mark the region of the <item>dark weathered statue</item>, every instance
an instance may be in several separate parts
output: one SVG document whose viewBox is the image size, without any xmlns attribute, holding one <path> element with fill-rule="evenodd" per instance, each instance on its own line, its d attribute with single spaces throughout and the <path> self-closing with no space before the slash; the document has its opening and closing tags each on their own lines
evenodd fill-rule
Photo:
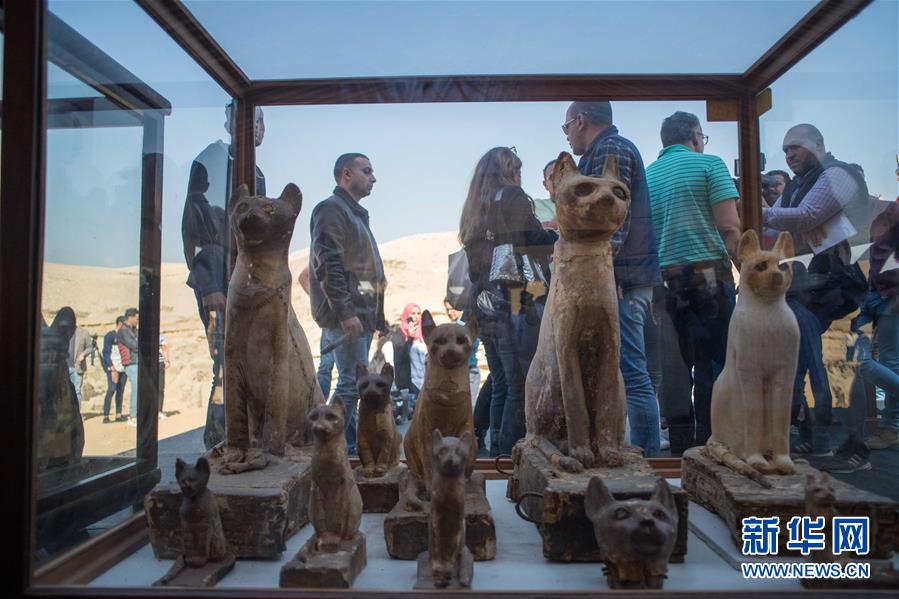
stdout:
<svg viewBox="0 0 899 599">
<path fill-rule="evenodd" d="M 590 479 L 584 505 L 586 514 L 593 524 L 596 538 L 602 557 L 609 587 L 613 589 L 661 589 L 667 574 L 668 562 L 674 546 L 678 522 L 678 517 L 673 496 L 665 480 L 658 479 L 650 500 L 635 499 L 620 501 L 615 499 L 600 478 L 595 476 Z"/>
<path fill-rule="evenodd" d="M 42 321 L 40 345 L 40 373 L 38 413 L 38 471 L 71 464 L 81 460 L 84 444 L 84 428 L 75 389 L 70 379 L 66 360 L 70 340 L 76 329 L 75 312 L 69 307 L 64 307 L 57 312 L 53 322 L 49 327 Z"/>
<path fill-rule="evenodd" d="M 230 205 L 231 226 L 237 242 L 237 258 L 228 289 L 225 344 L 226 440 L 221 472 L 228 474 L 263 468 L 266 463 L 265 454 L 283 455 L 287 443 L 306 446 L 305 414 L 309 409 L 322 403 L 324 398 L 317 382 L 310 347 L 290 302 L 291 274 L 288 268 L 288 251 L 295 221 L 302 206 L 302 194 L 296 185 L 288 184 L 279 198 L 249 196 L 246 186 L 240 186 Z"/>
<path fill-rule="evenodd" d="M 183 553 L 177 559 L 167 574 L 156 583 L 156 585 L 168 585 L 177 579 L 185 569 L 200 569 L 208 565 L 219 566 L 211 568 L 208 576 L 198 582 L 204 586 L 212 586 L 233 567 L 235 558 L 228 548 L 222 527 L 216 496 L 207 489 L 210 473 L 209 461 L 204 457 L 200 457 L 195 466 L 189 466 L 179 458 L 176 461 L 176 479 L 182 492 L 182 503 L 180 508 L 181 534 L 183 545 Z"/>
<path fill-rule="evenodd" d="M 431 499 L 428 523 L 428 556 L 433 586 L 438 588 L 455 587 L 471 587 L 473 557 L 466 545 L 465 495 L 468 465 L 471 449 L 473 433 L 467 431 L 459 437 L 443 437 L 438 429 L 432 431 L 431 453 Z"/>
<path fill-rule="evenodd" d="M 357 367 L 356 378 L 357 390 L 360 397 L 358 429 L 357 435 L 359 456 L 363 469 L 363 475 L 367 478 L 382 477 L 392 468 L 398 465 L 399 461 L 402 436 L 396 429 L 390 392 L 394 377 L 393 367 L 386 363 L 379 374 L 369 373 L 364 365 L 360 363 Z"/>
</svg>

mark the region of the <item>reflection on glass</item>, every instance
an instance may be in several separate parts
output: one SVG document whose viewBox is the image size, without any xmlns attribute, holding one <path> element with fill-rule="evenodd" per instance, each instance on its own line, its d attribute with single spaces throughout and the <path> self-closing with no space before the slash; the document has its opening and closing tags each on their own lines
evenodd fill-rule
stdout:
<svg viewBox="0 0 899 599">
<path fill-rule="evenodd" d="M 206 147 L 192 162 L 181 226 L 184 256 L 189 272 L 187 284 L 195 294 L 198 313 L 206 335 L 209 353 L 212 360 L 212 384 L 208 400 L 203 440 L 207 450 L 224 440 L 225 418 L 222 369 L 224 357 L 225 308 L 229 280 L 231 251 L 228 212 L 232 192 L 234 160 L 232 145 L 219 139 Z M 257 107 L 254 121 L 256 146 L 261 145 L 265 134 L 263 111 Z M 235 132 L 234 103 L 230 101 L 225 108 L 225 129 L 232 140 Z M 257 165 L 256 170 L 256 193 L 261 196 L 266 194 L 265 177 Z"/>
<path fill-rule="evenodd" d="M 43 317 L 38 414 L 38 541 L 44 551 L 50 551 L 85 523 L 84 518 L 96 520 L 130 505 L 124 496 L 108 498 L 108 505 L 91 516 L 85 504 L 71 512 L 55 499 L 63 494 L 78 495 L 90 479 L 134 463 L 136 442 L 137 376 L 137 322 L 141 179 L 141 128 L 99 128 L 51 129 L 48 133 L 44 272 L 42 306 Z M 54 123 L 71 122 L 63 112 L 56 112 Z"/>
<path fill-rule="evenodd" d="M 874 2 L 771 86 L 774 106 L 760 118 L 762 150 L 766 154 L 769 180 L 762 179 L 764 236 L 769 245 L 779 231 L 789 231 L 796 241 L 797 259 L 792 262 L 794 278 L 787 300 L 798 321 L 802 337 L 797 375 L 792 395 L 792 449 L 795 455 L 810 457 L 813 465 L 861 488 L 896 498 L 896 486 L 878 483 L 899 464 L 895 454 L 881 450 L 898 447 L 899 411 L 893 391 L 899 375 L 896 309 L 898 286 L 896 252 L 899 247 L 896 225 L 895 133 L 899 111 L 895 82 L 898 57 L 894 51 L 899 7 L 893 2 Z M 872 51 L 871 39 L 892 40 L 886 47 Z"/>
</svg>

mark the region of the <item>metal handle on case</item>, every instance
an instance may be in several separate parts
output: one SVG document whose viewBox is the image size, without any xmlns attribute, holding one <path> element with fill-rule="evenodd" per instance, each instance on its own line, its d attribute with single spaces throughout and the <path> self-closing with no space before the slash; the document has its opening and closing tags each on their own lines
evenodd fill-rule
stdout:
<svg viewBox="0 0 899 599">
<path fill-rule="evenodd" d="M 536 497 L 543 498 L 543 494 L 535 492 L 525 492 L 520 495 L 515 504 L 515 511 L 518 516 L 524 520 L 531 523 L 538 524 L 538 523 L 524 512 L 521 505 L 523 499 L 527 497 Z"/>
</svg>

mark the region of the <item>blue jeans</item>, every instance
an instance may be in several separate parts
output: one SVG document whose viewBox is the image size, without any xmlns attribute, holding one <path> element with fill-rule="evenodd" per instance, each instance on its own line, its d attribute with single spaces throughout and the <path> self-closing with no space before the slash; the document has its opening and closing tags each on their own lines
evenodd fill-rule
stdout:
<svg viewBox="0 0 899 599">
<path fill-rule="evenodd" d="M 533 303 L 520 314 L 513 314 L 503 318 L 484 320 L 481 335 L 492 379 L 492 395 L 490 409 L 490 421 L 491 457 L 503 454 L 510 454 L 515 443 L 525 436 L 525 379 L 536 350 L 543 304 Z"/>
<path fill-rule="evenodd" d="M 860 361 L 858 371 L 862 377 L 885 391 L 885 406 L 879 424 L 880 429 L 899 430 L 899 307 L 892 303 L 882 311 L 875 320 L 874 342 L 877 348 L 877 361 L 870 359 Z"/>
<path fill-rule="evenodd" d="M 78 403 L 80 404 L 82 401 L 82 393 L 83 373 L 78 373 L 76 369 L 69 367 L 69 376 L 75 390 Z"/>
<path fill-rule="evenodd" d="M 345 432 L 349 455 L 356 455 L 356 412 L 358 401 L 358 392 L 356 386 L 356 363 L 368 364 L 368 354 L 372 338 L 372 332 L 365 332 L 360 336 L 335 348 L 333 353 L 338 372 L 338 380 L 333 395 L 340 397 L 343 402 L 346 411 L 345 424 Z M 341 328 L 322 329 L 322 340 L 325 345 L 331 344 L 345 334 Z"/>
<path fill-rule="evenodd" d="M 644 325 L 651 306 L 653 292 L 652 287 L 639 287 L 627 291 L 618 302 L 621 340 L 620 367 L 626 389 L 627 412 L 630 430 L 630 442 L 643 449 L 646 457 L 658 456 L 660 449 L 659 407 L 648 371 L 644 335 Z"/>
<path fill-rule="evenodd" d="M 330 392 L 332 377 L 332 373 L 335 363 L 334 351 L 324 355 L 320 355 L 320 361 L 316 376 L 324 397 L 328 397 Z M 320 343 L 320 351 L 328 345 L 323 334 Z"/>
<path fill-rule="evenodd" d="M 131 364 L 125 367 L 125 373 L 129 380 L 131 389 L 130 400 L 129 415 L 134 418 L 137 418 L 138 400 L 138 364 Z"/>
<path fill-rule="evenodd" d="M 832 421 L 832 398 L 826 369 L 823 363 L 823 350 L 821 337 L 827 327 L 811 312 L 803 304 L 788 298 L 787 302 L 796 317 L 800 332 L 800 345 L 791 414 L 791 420 L 796 424 L 799 410 L 804 408 L 806 417 L 799 425 L 801 439 L 811 441 L 815 449 L 830 449 L 829 428 Z M 805 395 L 805 377 L 807 371 L 815 403 L 814 409 L 809 409 Z"/>
</svg>

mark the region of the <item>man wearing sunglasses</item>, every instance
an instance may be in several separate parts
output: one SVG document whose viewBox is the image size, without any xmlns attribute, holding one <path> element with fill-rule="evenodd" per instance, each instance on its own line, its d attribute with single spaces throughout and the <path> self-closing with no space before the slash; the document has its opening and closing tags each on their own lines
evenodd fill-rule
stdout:
<svg viewBox="0 0 899 599">
<path fill-rule="evenodd" d="M 648 371 L 644 338 L 644 324 L 650 313 L 653 286 L 662 284 L 644 166 L 640 152 L 631 141 L 621 136 L 613 123 L 611 104 L 605 102 L 574 102 L 569 106 L 562 128 L 574 154 L 581 157 L 577 166 L 583 175 L 601 177 L 607 156 L 615 156 L 618 160 L 618 178 L 630 188 L 631 202 L 625 220 L 612 238 L 614 272 L 619 294 L 619 313 L 621 346 L 620 365 L 625 384 L 631 443 L 642 448 L 647 457 L 657 455 L 660 447 L 659 407 Z"/>
</svg>

